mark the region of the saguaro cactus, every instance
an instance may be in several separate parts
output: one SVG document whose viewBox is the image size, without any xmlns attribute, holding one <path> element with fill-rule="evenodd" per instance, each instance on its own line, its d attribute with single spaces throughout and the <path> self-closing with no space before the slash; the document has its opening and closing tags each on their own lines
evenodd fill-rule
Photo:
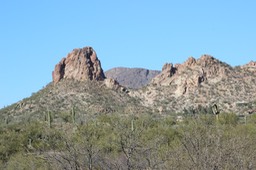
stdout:
<svg viewBox="0 0 256 170">
<path fill-rule="evenodd" d="M 213 114 L 217 115 L 216 116 L 216 120 L 220 119 L 219 118 L 219 113 L 220 113 L 218 108 L 216 104 L 213 104 L 212 109 Z"/>
<path fill-rule="evenodd" d="M 9 123 L 9 116 L 7 116 L 5 120 L 5 124 L 8 125 Z"/>
<path fill-rule="evenodd" d="M 51 129 L 52 118 L 51 111 L 50 113 L 49 109 L 47 109 L 47 115 L 45 115 L 45 121 L 47 121 L 49 129 L 50 127 Z"/>
<path fill-rule="evenodd" d="M 73 106 L 71 111 L 72 121 L 74 125 L 75 123 L 75 113 L 76 115 L 75 110 L 75 106 Z"/>
<path fill-rule="evenodd" d="M 131 121 L 131 130 L 133 133 L 134 129 L 134 117 Z"/>
</svg>

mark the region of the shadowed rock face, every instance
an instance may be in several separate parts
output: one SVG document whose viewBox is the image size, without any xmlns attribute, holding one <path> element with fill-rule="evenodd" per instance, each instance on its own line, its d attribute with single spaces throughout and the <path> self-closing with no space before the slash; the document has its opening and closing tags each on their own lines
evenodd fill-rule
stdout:
<svg viewBox="0 0 256 170">
<path fill-rule="evenodd" d="M 62 79 L 72 79 L 80 81 L 93 80 L 98 80 L 100 81 L 105 79 L 105 76 L 101 66 L 100 60 L 97 58 L 97 54 L 96 53 L 93 49 L 92 47 L 83 47 L 85 48 L 75 49 L 64 58 L 56 65 L 54 70 L 52 74 L 53 80 L 55 84 L 59 82 Z"/>
</svg>

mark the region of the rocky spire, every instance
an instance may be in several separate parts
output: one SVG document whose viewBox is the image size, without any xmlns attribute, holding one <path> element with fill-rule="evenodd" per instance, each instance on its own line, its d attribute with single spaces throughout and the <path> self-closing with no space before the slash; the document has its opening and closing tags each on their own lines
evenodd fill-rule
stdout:
<svg viewBox="0 0 256 170">
<path fill-rule="evenodd" d="M 56 85 L 60 80 L 65 79 L 72 79 L 80 81 L 93 80 L 98 80 L 100 81 L 105 79 L 105 76 L 101 66 L 100 60 L 97 57 L 96 53 L 92 47 L 85 47 L 83 48 L 75 49 L 64 58 L 56 65 L 54 70 L 52 74 L 53 81 Z"/>
</svg>

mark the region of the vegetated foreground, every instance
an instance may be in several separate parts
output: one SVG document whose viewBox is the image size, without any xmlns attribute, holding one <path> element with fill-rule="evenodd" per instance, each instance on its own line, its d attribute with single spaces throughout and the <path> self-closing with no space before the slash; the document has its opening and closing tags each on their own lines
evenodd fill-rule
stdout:
<svg viewBox="0 0 256 170">
<path fill-rule="evenodd" d="M 139 116 L 116 114 L 111 114 L 88 118 L 84 124 L 78 124 L 72 120 L 72 115 L 68 118 L 66 123 L 58 124 L 51 123 L 51 117 L 45 121 L 25 123 L 13 126 L 2 126 L 0 129 L 1 137 L 0 141 L 1 145 L 0 153 L 1 165 L 1 169 L 15 169 L 18 167 L 21 169 L 127 169 L 256 169 L 256 147 L 255 143 L 256 137 L 256 119 L 255 115 L 248 116 L 246 124 L 240 122 L 236 114 L 222 114 L 217 121 L 214 115 L 198 115 L 195 117 L 188 117 L 178 122 L 170 116 L 161 116 L 144 114 Z"/>
</svg>

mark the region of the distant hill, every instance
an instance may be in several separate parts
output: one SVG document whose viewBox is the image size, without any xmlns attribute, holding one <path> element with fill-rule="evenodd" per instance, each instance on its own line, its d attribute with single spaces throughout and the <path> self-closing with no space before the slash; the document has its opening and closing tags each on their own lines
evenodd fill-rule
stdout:
<svg viewBox="0 0 256 170">
<path fill-rule="evenodd" d="M 155 70 L 151 70 L 140 68 L 134 68 L 116 67 L 118 68 L 113 68 L 105 72 L 105 76 L 108 78 L 111 78 L 116 80 L 119 84 L 128 88 L 137 89 L 147 85 L 153 78 L 159 74 L 160 74 L 160 71 Z"/>
</svg>

